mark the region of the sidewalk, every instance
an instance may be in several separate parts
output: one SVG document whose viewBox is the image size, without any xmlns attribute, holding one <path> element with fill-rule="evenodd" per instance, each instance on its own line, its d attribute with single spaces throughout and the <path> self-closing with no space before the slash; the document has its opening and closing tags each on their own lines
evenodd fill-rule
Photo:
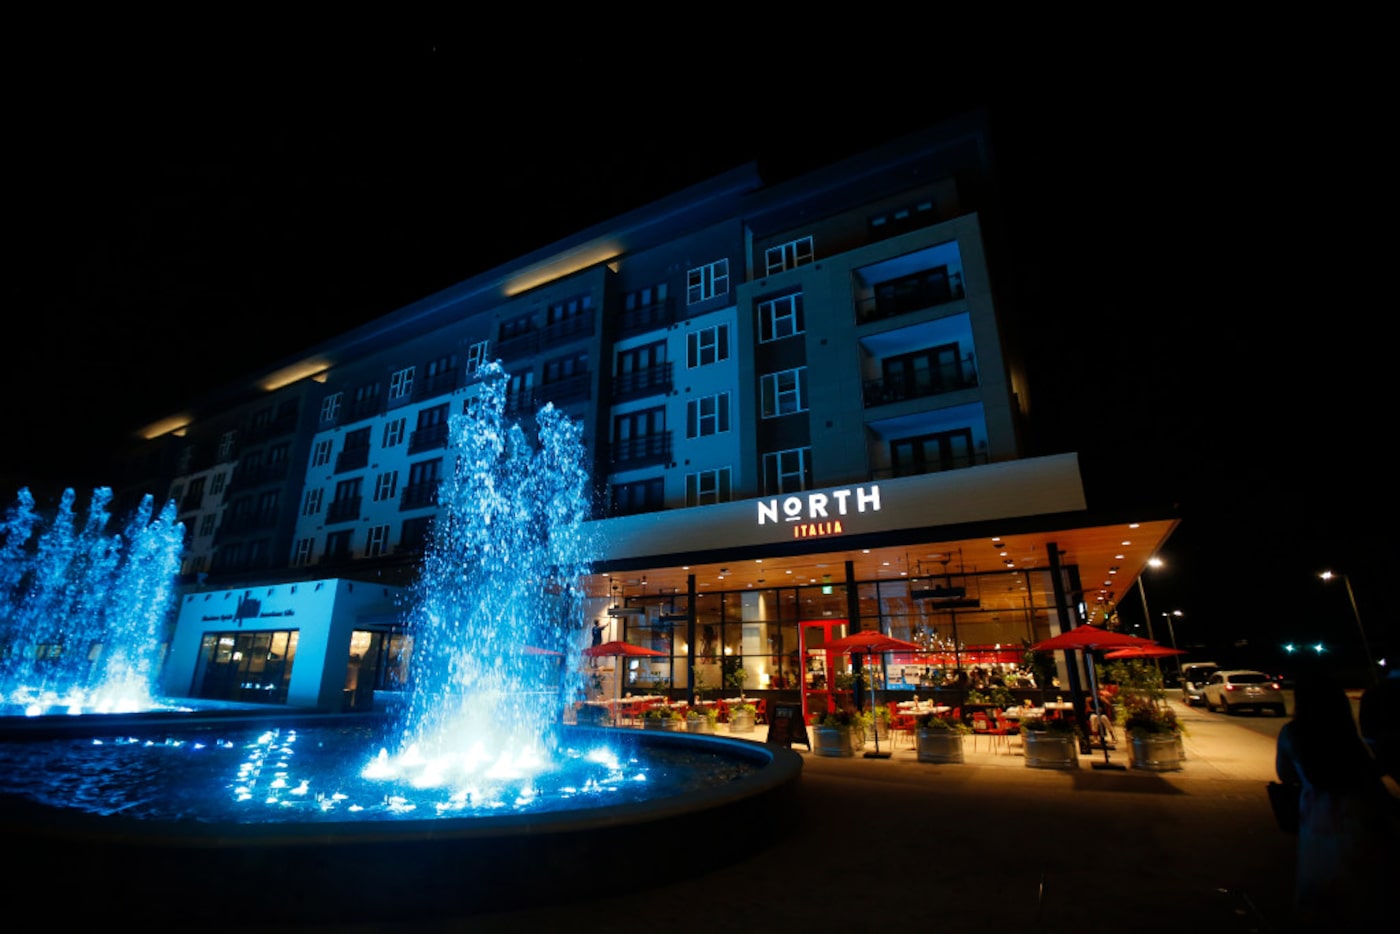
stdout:
<svg viewBox="0 0 1400 934">
<path fill-rule="evenodd" d="M 910 932 L 980 929 L 1082 933 L 1112 928 L 1140 932 L 1284 932 L 1288 925 L 1295 843 L 1275 827 L 1263 784 L 1273 778 L 1274 741 L 1235 719 L 1173 704 L 1186 726 L 1184 770 L 1166 773 L 1092 769 L 1104 752 L 1083 756 L 1078 771 L 1027 769 L 1014 739 L 1011 754 L 981 748 L 960 765 L 919 764 L 907 743 L 894 748 L 889 759 L 819 757 L 796 745 L 805 762 L 799 793 L 805 817 L 795 833 L 771 840 L 760 825 L 743 839 L 638 839 L 634 864 L 576 867 L 598 877 L 598 898 L 566 905 L 453 919 L 410 928 L 415 931 L 536 932 L 540 930 L 706 932 L 721 930 L 795 932 L 888 930 Z M 1129 753 L 1121 735 L 1109 761 L 1127 766 Z M 368 932 L 406 930 L 401 926 L 367 926 L 349 929 Z"/>
</svg>

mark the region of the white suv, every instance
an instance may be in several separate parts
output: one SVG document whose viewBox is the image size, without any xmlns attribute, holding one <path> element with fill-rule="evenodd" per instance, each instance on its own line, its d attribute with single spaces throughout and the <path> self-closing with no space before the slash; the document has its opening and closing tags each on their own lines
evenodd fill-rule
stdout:
<svg viewBox="0 0 1400 934">
<path fill-rule="evenodd" d="M 1204 686 L 1212 674 L 1219 670 L 1219 666 L 1213 662 L 1201 662 L 1199 663 L 1186 663 L 1181 666 L 1181 689 L 1183 702 L 1189 706 L 1194 706 L 1204 703 Z"/>
<path fill-rule="evenodd" d="M 1233 714 L 1237 709 L 1249 707 L 1258 712 L 1268 709 L 1280 716 L 1286 715 L 1285 699 L 1279 683 L 1262 672 L 1251 670 L 1218 671 L 1211 675 L 1204 688 L 1204 703 L 1210 712 L 1222 707 L 1227 714 Z"/>
</svg>

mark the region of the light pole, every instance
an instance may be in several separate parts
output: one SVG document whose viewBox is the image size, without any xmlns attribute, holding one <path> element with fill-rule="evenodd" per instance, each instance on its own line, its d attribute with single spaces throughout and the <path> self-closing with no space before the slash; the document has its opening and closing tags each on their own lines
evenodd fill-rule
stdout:
<svg viewBox="0 0 1400 934">
<path fill-rule="evenodd" d="M 1345 586 L 1351 608 L 1361 639 L 1367 662 L 1367 684 L 1375 684 L 1375 667 L 1367 637 L 1359 615 L 1352 587 L 1348 575 L 1344 573 L 1339 575 L 1328 570 L 1320 573 L 1319 577 L 1324 581 L 1329 581 L 1336 577 L 1340 577 Z"/>
<path fill-rule="evenodd" d="M 1178 647 L 1174 632 L 1172 617 L 1182 617 L 1184 614 L 1179 610 L 1175 610 L 1170 613 L 1163 612 L 1161 614 L 1166 620 L 1173 650 L 1178 649 Z M 1176 665 L 1178 672 L 1178 679 L 1182 674 L 1182 664 L 1180 659 L 1180 655 L 1175 655 Z"/>
<path fill-rule="evenodd" d="M 1136 580 L 1142 602 L 1147 631 L 1149 640 L 1155 641 L 1152 630 L 1150 613 L 1148 606 L 1143 580 L 1145 573 L 1145 568 Z M 1165 563 L 1159 558 L 1154 556 L 1148 559 L 1147 566 L 1154 568 L 1160 568 Z M 1154 663 L 1160 677 L 1160 659 L 1154 658 Z"/>
</svg>

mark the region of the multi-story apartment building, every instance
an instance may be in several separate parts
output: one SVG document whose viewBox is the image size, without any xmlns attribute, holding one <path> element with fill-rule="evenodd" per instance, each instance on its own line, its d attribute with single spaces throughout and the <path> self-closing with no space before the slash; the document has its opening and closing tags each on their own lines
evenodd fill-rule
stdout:
<svg viewBox="0 0 1400 934">
<path fill-rule="evenodd" d="M 953 647 L 956 668 L 967 663 L 962 646 L 1010 646 L 1120 597 L 1176 523 L 1155 515 L 1130 537 L 1113 522 L 1088 515 L 1074 457 L 1031 458 L 1023 445 L 1025 382 L 996 286 L 995 211 L 983 124 L 975 115 L 795 179 L 767 187 L 753 166 L 742 167 L 504 264 L 283 361 L 170 425 L 178 429 L 147 442 L 129 489 L 156 478 L 180 503 L 190 542 L 185 565 L 193 589 L 241 588 L 333 577 L 401 586 L 410 583 L 436 510 L 451 417 L 470 403 L 481 364 L 499 360 L 509 375 L 509 407 L 524 416 L 547 400 L 581 423 L 598 494 L 595 510 L 612 546 L 595 585 L 604 603 L 626 600 L 651 609 L 615 625 L 667 627 L 665 676 L 679 686 L 705 661 L 700 646 L 740 659 L 761 686 L 782 690 L 812 683 L 810 652 L 845 626 L 866 625 Z M 822 607 L 788 613 L 764 570 L 735 575 L 728 565 L 784 562 L 795 605 L 809 587 Z M 375 653 L 400 644 L 398 624 L 380 619 Z M 961 592 L 960 605 L 922 603 L 911 592 Z M 998 534 L 1026 536 L 1010 559 Z M 695 580 L 705 564 L 723 572 L 717 581 Z M 322 661 L 333 669 L 348 656 L 343 646 Z M 828 520 L 839 502 L 845 523 Z M 1009 661 L 989 649 L 988 664 Z"/>
</svg>

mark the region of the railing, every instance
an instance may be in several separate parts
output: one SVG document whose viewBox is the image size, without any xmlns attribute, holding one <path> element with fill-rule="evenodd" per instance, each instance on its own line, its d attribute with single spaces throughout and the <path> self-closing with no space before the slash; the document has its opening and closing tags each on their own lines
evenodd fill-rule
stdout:
<svg viewBox="0 0 1400 934">
<path fill-rule="evenodd" d="M 856 307 L 858 324 L 865 324 L 932 307 L 963 298 L 964 294 L 960 270 L 949 271 L 945 265 L 909 276 L 875 285 L 871 295 L 858 301 Z"/>
<path fill-rule="evenodd" d="M 251 467 L 241 464 L 236 468 L 228 484 L 227 493 L 231 493 L 265 483 L 284 480 L 289 472 L 289 463 L 286 459 L 262 464 L 256 467 Z"/>
<path fill-rule="evenodd" d="M 355 520 L 359 518 L 363 495 L 333 500 L 327 508 L 325 523 L 329 524 Z"/>
<path fill-rule="evenodd" d="M 672 446 L 672 432 L 665 431 L 640 436 L 612 443 L 611 457 L 613 464 L 619 467 L 641 466 L 670 460 Z"/>
<path fill-rule="evenodd" d="M 336 473 L 362 468 L 368 465 L 370 446 L 362 446 L 353 448 L 348 448 L 342 451 L 337 455 L 335 469 Z"/>
<path fill-rule="evenodd" d="M 912 377 L 892 377 L 867 380 L 863 383 L 863 402 L 865 408 L 899 401 L 933 396 L 979 386 L 979 380 L 972 354 L 955 363 L 929 370 L 916 372 Z"/>
<path fill-rule="evenodd" d="M 429 450 L 446 447 L 449 435 L 449 426 L 446 421 L 416 429 L 410 433 L 407 453 L 411 455 Z"/>
<path fill-rule="evenodd" d="M 675 321 L 674 301 L 671 297 L 645 306 L 624 311 L 617 318 L 618 337 L 622 337 L 653 330 L 668 326 Z"/>
<path fill-rule="evenodd" d="M 667 361 L 648 368 L 619 374 L 614 380 L 612 390 L 613 402 L 620 402 L 651 395 L 663 394 L 669 392 L 673 384 L 673 362 Z"/>
<path fill-rule="evenodd" d="M 403 510 L 430 507 L 436 506 L 438 489 L 440 485 L 440 479 L 406 485 L 401 492 L 399 508 Z"/>
<path fill-rule="evenodd" d="M 987 455 L 982 453 L 943 458 L 940 462 L 893 466 L 872 470 L 872 479 L 889 479 L 898 477 L 917 476 L 966 468 L 988 463 Z"/>
<path fill-rule="evenodd" d="M 427 376 L 415 383 L 412 395 L 414 401 L 420 401 L 433 397 L 450 393 L 457 388 L 457 383 L 460 371 L 455 368 Z"/>
<path fill-rule="evenodd" d="M 582 373 L 542 385 L 537 392 L 543 400 L 552 402 L 558 405 L 589 398 L 591 393 L 591 375 L 587 373 Z"/>
</svg>

